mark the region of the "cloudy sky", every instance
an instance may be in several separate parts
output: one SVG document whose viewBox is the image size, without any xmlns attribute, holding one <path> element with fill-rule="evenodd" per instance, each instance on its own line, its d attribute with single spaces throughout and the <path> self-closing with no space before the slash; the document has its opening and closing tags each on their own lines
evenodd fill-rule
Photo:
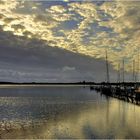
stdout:
<svg viewBox="0 0 140 140">
<path fill-rule="evenodd" d="M 117 80 L 117 74 L 118 64 L 122 65 L 123 58 L 125 62 L 125 69 L 128 73 L 126 77 L 132 80 L 132 63 L 135 59 L 135 70 L 138 70 L 139 61 L 138 63 L 140 40 L 140 2 L 138 1 L 125 0 L 103 1 L 94 1 L 90 0 L 76 1 L 68 0 L 58 1 L 48 0 L 44 1 L 36 0 L 0 0 L 0 81 L 29 82 L 33 81 L 38 82 L 74 82 L 86 80 L 87 81 L 104 81 L 106 76 L 105 57 L 105 50 L 107 50 L 110 70 L 110 76 L 112 80 Z"/>
</svg>

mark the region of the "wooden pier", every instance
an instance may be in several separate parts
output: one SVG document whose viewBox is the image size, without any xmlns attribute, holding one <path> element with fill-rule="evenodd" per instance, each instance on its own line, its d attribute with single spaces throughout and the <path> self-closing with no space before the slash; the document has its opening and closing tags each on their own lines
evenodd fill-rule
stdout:
<svg viewBox="0 0 140 140">
<path fill-rule="evenodd" d="M 139 105 L 140 105 L 140 90 L 136 84 L 134 83 L 119 83 L 121 84 L 115 83 L 117 84 L 113 83 L 112 84 L 110 83 L 106 83 L 102 84 L 94 85 L 90 86 L 90 90 L 94 90 L 101 93 L 101 94 L 112 97 L 117 98 L 121 100 L 122 100 L 133 103 Z"/>
</svg>

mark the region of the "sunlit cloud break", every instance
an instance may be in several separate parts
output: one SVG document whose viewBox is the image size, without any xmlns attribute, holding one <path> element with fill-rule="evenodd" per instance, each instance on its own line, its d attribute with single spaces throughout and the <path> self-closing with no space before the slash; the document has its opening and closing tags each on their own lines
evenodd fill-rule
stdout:
<svg viewBox="0 0 140 140">
<path fill-rule="evenodd" d="M 132 61 L 135 60 L 138 64 L 138 57 L 140 42 L 140 3 L 139 1 L 132 2 L 130 1 L 80 1 L 70 1 L 66 0 L 60 3 L 58 2 L 50 2 L 45 1 L 46 6 L 43 5 L 42 1 L 12 0 L 0 0 L 0 25 L 3 31 L 7 32 L 11 32 L 14 36 L 24 36 L 30 39 L 34 38 L 45 41 L 49 45 L 52 47 L 56 47 L 64 49 L 72 52 L 89 56 L 95 58 L 100 58 L 105 59 L 105 50 L 108 50 L 109 61 L 114 67 L 116 69 L 119 62 L 123 59 L 125 60 L 125 66 L 129 72 L 132 68 Z"/>
</svg>

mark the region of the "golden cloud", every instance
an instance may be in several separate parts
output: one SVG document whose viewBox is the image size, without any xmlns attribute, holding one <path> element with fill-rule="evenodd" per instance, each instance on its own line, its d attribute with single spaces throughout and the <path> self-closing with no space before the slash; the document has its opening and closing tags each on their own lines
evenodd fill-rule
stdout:
<svg viewBox="0 0 140 140">
<path fill-rule="evenodd" d="M 30 38 L 37 38 L 46 41 L 47 44 L 68 50 L 73 52 L 82 54 L 90 56 L 96 58 L 105 58 L 105 49 L 108 49 L 109 59 L 116 70 L 119 61 L 125 58 L 126 62 L 126 67 L 130 67 L 132 59 L 138 60 L 138 49 L 140 45 L 140 12 L 139 10 L 140 6 L 140 2 L 134 2 L 136 3 L 116 1 L 112 2 L 105 2 L 100 6 L 92 2 L 76 2 L 68 3 L 66 7 L 59 5 L 55 5 L 43 10 L 39 2 L 24 1 L 8 0 L 1 0 L 0 5 L 0 24 L 4 31 L 9 31 L 18 36 L 26 36 Z M 72 29 L 59 29 L 59 25 L 63 24 L 67 21 L 73 21 L 77 21 L 77 26 Z M 61 32 L 63 35 L 56 35 Z M 87 40 L 86 44 L 84 41 Z M 30 12 L 26 11 L 30 10 Z"/>
</svg>

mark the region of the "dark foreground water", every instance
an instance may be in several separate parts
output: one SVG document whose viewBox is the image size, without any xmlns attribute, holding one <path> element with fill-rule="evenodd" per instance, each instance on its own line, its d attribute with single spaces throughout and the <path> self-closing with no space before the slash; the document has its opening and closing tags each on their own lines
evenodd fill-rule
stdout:
<svg viewBox="0 0 140 140">
<path fill-rule="evenodd" d="M 89 87 L 75 86 L 47 86 L 39 87 L 41 86 L 32 87 L 24 86 L 20 87 L 16 86 L 6 86 L 4 87 L 0 87 L 0 138 L 26 138 L 31 139 L 35 138 L 39 139 L 56 138 L 64 139 L 69 138 L 88 138 L 86 139 L 97 138 L 140 138 L 140 107 L 129 103 L 112 98 L 107 98 L 94 91 L 90 91 Z"/>
</svg>

